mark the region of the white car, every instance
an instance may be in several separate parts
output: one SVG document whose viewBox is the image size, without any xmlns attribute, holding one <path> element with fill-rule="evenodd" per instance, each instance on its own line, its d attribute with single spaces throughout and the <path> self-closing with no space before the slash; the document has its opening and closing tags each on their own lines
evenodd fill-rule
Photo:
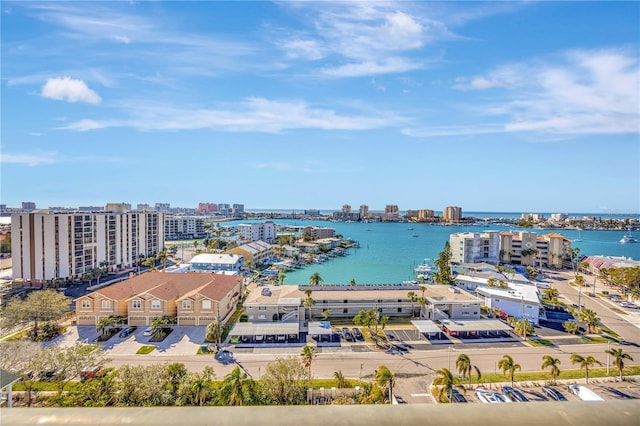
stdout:
<svg viewBox="0 0 640 426">
<path fill-rule="evenodd" d="M 479 400 L 484 403 L 500 403 L 505 402 L 498 398 L 495 392 L 489 392 L 485 390 L 481 389 L 477 389 L 475 392 L 476 395 Z"/>
<path fill-rule="evenodd" d="M 152 333 L 152 327 L 147 327 L 144 332 L 143 335 L 146 336 L 150 336 Z"/>
</svg>

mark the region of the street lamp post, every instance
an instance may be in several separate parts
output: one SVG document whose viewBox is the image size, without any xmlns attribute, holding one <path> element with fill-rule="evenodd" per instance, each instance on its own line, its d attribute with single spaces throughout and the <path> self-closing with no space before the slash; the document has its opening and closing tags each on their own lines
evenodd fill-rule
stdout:
<svg viewBox="0 0 640 426">
<path fill-rule="evenodd" d="M 455 349 L 453 349 L 450 345 L 448 348 L 448 368 L 450 372 L 451 370 L 451 351 L 454 351 L 455 353 Z"/>
<path fill-rule="evenodd" d="M 610 348 L 610 341 L 607 341 L 607 377 L 609 376 L 610 370 L 610 352 L 609 354 Z"/>
<path fill-rule="evenodd" d="M 579 292 L 578 307 L 580 311 L 582 311 L 581 298 L 581 291 L 582 287 L 579 287 Z"/>
</svg>

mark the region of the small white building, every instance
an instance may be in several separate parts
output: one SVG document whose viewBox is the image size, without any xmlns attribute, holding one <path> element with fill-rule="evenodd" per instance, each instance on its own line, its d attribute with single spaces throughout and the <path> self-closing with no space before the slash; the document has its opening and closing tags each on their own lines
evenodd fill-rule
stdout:
<svg viewBox="0 0 640 426">
<path fill-rule="evenodd" d="M 491 309 L 496 308 L 510 316 L 520 319 L 525 319 L 537 326 L 539 319 L 541 304 L 537 287 L 530 285 L 524 285 L 509 283 L 509 288 L 483 287 L 479 287 L 475 290 L 477 296 L 484 298 L 484 305 Z"/>
<path fill-rule="evenodd" d="M 243 271 L 244 265 L 244 256 L 232 253 L 228 254 L 215 254 L 205 253 L 197 255 L 190 260 L 191 269 L 197 271 L 205 271 L 209 272 L 214 271 L 232 271 L 239 272 Z"/>
<path fill-rule="evenodd" d="M 237 225 L 237 229 L 240 239 L 244 241 L 265 241 L 271 243 L 277 238 L 276 231 L 276 226 L 274 222 L 267 221 L 263 223 L 241 224 Z"/>
<path fill-rule="evenodd" d="M 484 262 L 492 264 L 498 264 L 500 253 L 500 233 L 497 231 L 488 231 L 481 233 L 468 232 L 462 233 L 458 233 L 450 235 L 450 245 L 451 261 L 457 263 L 469 263 Z"/>
</svg>

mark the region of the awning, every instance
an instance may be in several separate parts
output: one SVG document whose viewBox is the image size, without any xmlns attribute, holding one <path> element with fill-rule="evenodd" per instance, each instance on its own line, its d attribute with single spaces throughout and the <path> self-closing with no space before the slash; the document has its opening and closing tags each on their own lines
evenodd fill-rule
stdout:
<svg viewBox="0 0 640 426">
<path fill-rule="evenodd" d="M 235 336 L 252 336 L 275 335 L 280 335 L 299 334 L 299 322 L 291 323 L 268 323 L 270 322 L 260 323 L 242 322 L 240 323 L 236 323 L 228 335 Z"/>
<path fill-rule="evenodd" d="M 412 320 L 411 322 L 416 328 L 420 333 L 426 333 L 430 334 L 443 332 L 439 327 L 434 321 L 430 320 Z"/>
<path fill-rule="evenodd" d="M 322 321 L 318 322 L 308 322 L 308 334 L 313 336 L 314 335 L 328 335 L 332 334 L 331 325 L 329 321 Z"/>
<path fill-rule="evenodd" d="M 482 331 L 509 331 L 513 329 L 510 326 L 497 319 L 481 319 L 477 320 L 441 320 L 441 324 L 449 330 L 457 332 Z"/>
</svg>

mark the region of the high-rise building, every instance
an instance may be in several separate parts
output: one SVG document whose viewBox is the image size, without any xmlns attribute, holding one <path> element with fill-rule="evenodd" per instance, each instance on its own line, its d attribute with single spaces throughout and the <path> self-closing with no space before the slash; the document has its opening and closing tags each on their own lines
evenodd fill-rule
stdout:
<svg viewBox="0 0 640 426">
<path fill-rule="evenodd" d="M 320 211 L 317 209 L 308 209 L 304 211 L 305 216 L 310 216 L 315 217 L 320 216 Z"/>
<path fill-rule="evenodd" d="M 422 209 L 418 211 L 418 220 L 421 221 L 429 221 L 434 219 L 435 218 L 435 214 L 433 210 L 427 209 Z"/>
<path fill-rule="evenodd" d="M 443 211 L 443 219 L 448 222 L 459 222 L 462 218 L 462 211 L 461 207 L 453 206 L 447 206 Z"/>
<path fill-rule="evenodd" d="M 155 211 L 163 213 L 168 213 L 170 209 L 170 203 L 155 203 Z"/>
<path fill-rule="evenodd" d="M 360 204 L 359 211 L 360 219 L 363 220 L 369 218 L 369 209 L 368 205 L 363 205 L 365 204 L 361 205 Z"/>
<path fill-rule="evenodd" d="M 397 205 L 386 205 L 385 207 L 384 216 L 384 220 L 389 221 L 394 221 L 399 219 L 399 209 Z"/>
<path fill-rule="evenodd" d="M 229 204 L 223 203 L 219 203 L 218 206 L 218 212 L 222 215 L 229 215 L 231 212 L 231 207 Z"/>
<path fill-rule="evenodd" d="M 218 212 L 218 205 L 215 203 L 199 203 L 198 206 L 197 213 L 200 214 L 207 215 L 214 214 Z"/>
<path fill-rule="evenodd" d="M 239 215 L 244 214 L 244 204 L 233 204 L 232 207 L 232 213 L 235 215 Z"/>
<path fill-rule="evenodd" d="M 341 212 L 344 214 L 350 214 L 352 213 L 352 209 L 350 205 L 348 204 L 344 204 L 342 207 Z"/>
<path fill-rule="evenodd" d="M 21 207 L 22 205 L 22 211 L 25 212 L 30 212 L 36 210 L 36 204 L 33 202 L 22 202 Z"/>
<path fill-rule="evenodd" d="M 136 210 L 141 211 L 150 211 L 151 209 L 150 205 L 148 204 L 137 204 Z"/>
<path fill-rule="evenodd" d="M 12 240 L 13 278 L 21 278 L 27 281 L 40 282 L 47 280 L 77 276 L 100 267 L 110 270 L 115 270 L 133 266 L 140 254 L 147 256 L 156 255 L 164 246 L 164 219 L 162 214 L 158 213 L 127 212 L 57 213 L 42 210 L 30 213 L 12 213 Z"/>
<path fill-rule="evenodd" d="M 165 233 L 165 240 L 172 240 L 193 239 L 202 238 L 206 236 L 204 228 L 204 219 L 192 217 L 177 216 L 175 217 L 165 217 L 164 221 L 165 225 L 164 229 Z"/>
</svg>

